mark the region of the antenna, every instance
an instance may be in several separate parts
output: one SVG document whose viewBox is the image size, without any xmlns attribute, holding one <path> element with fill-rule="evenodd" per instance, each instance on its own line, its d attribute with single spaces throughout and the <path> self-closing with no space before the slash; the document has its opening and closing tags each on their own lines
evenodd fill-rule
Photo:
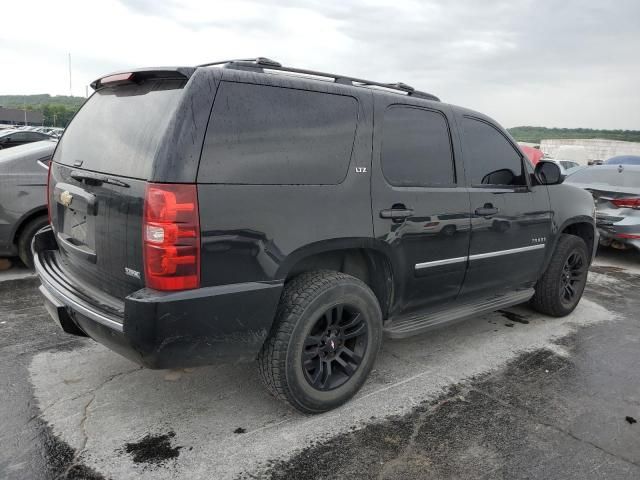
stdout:
<svg viewBox="0 0 640 480">
<path fill-rule="evenodd" d="M 71 60 L 71 55 L 69 52 L 68 57 L 69 77 L 69 90 L 70 96 L 73 96 L 72 89 L 72 79 Z"/>
</svg>

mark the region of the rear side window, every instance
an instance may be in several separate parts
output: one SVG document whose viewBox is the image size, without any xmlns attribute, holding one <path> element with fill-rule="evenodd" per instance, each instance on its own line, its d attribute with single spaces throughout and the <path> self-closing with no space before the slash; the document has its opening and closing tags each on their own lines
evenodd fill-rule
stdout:
<svg viewBox="0 0 640 480">
<path fill-rule="evenodd" d="M 465 154 L 471 174 L 471 181 L 474 186 L 490 185 L 509 186 L 526 185 L 526 180 L 524 175 L 521 156 L 516 150 L 498 130 L 486 122 L 465 116 L 463 122 L 466 150 Z"/>
<path fill-rule="evenodd" d="M 66 130 L 56 152 L 54 160 L 67 165 L 78 166 L 78 162 L 82 162 L 80 168 L 135 178 L 146 179 L 150 177 L 152 164 L 166 128 L 172 117 L 183 90 L 185 80 L 148 80 L 139 85 L 125 85 L 98 90 L 78 112 Z"/>
<path fill-rule="evenodd" d="M 455 184 L 455 179 L 452 150 L 448 126 L 444 115 L 438 112 L 405 106 L 393 106 L 386 110 L 384 117 L 381 157 L 382 170 L 385 177 L 389 183 L 395 186 L 445 186 Z"/>
<path fill-rule="evenodd" d="M 228 82 L 222 82 L 217 93 L 205 141 L 197 181 L 205 183 L 252 184 L 339 184 L 346 176 L 352 154 L 357 122 L 357 102 L 353 97 L 269 86 Z"/>
</svg>

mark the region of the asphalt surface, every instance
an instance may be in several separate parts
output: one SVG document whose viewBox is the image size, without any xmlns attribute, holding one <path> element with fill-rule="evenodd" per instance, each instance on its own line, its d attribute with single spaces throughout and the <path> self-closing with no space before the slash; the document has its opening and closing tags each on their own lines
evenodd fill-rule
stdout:
<svg viewBox="0 0 640 480">
<path fill-rule="evenodd" d="M 0 274 L 0 461 L 0 479 L 101 478 L 121 479 L 206 478 L 326 479 L 521 478 L 640 478 L 640 422 L 640 359 L 640 256 L 634 252 L 604 250 L 592 270 L 585 297 L 574 313 L 563 319 L 546 318 L 522 306 L 498 312 L 403 341 L 387 341 L 370 380 L 354 400 L 334 411 L 314 417 L 303 416 L 271 398 L 261 386 L 253 365 L 220 365 L 184 371 L 153 371 L 142 369 L 91 341 L 64 335 L 47 317 L 37 291 L 37 280 L 27 275 Z"/>
</svg>

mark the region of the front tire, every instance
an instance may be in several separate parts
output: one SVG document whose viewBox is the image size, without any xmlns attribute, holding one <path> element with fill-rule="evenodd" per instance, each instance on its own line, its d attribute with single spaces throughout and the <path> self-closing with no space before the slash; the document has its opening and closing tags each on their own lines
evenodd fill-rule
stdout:
<svg viewBox="0 0 640 480">
<path fill-rule="evenodd" d="M 373 366 L 382 341 L 382 316 L 377 299 L 369 287 L 360 280 L 345 274 L 333 271 L 316 271 L 301 274 L 285 285 L 270 334 L 259 355 L 258 364 L 263 381 L 270 392 L 276 397 L 287 402 L 304 413 L 319 413 L 333 409 L 351 399 L 362 386 Z"/>
<path fill-rule="evenodd" d="M 531 301 L 533 308 L 542 313 L 557 317 L 566 316 L 574 310 L 581 299 L 587 280 L 589 261 L 589 256 L 587 246 L 583 239 L 574 235 L 562 234 L 559 240 L 546 271 L 538 281 L 535 287 L 535 293 Z"/>
</svg>

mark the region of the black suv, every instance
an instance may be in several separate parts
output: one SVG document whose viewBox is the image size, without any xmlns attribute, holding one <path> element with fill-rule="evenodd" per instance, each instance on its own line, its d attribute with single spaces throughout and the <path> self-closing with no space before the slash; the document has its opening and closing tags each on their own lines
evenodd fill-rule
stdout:
<svg viewBox="0 0 640 480">
<path fill-rule="evenodd" d="M 564 184 L 557 165 L 542 161 L 534 170 L 506 131 L 485 115 L 444 103 L 403 83 L 389 84 L 286 67 L 266 58 L 175 68 L 148 69 L 110 75 L 92 83 L 96 91 L 68 126 L 55 152 L 48 185 L 51 226 L 39 231 L 32 245 L 47 309 L 67 333 L 89 336 L 138 363 L 151 368 L 177 368 L 226 361 L 255 361 L 270 392 L 306 413 L 322 412 L 342 404 L 358 391 L 372 368 L 383 337 L 400 338 L 421 333 L 440 325 L 530 300 L 535 309 L 558 317 L 572 312 L 581 297 L 596 241 L 593 200 L 587 192 Z"/>
</svg>

